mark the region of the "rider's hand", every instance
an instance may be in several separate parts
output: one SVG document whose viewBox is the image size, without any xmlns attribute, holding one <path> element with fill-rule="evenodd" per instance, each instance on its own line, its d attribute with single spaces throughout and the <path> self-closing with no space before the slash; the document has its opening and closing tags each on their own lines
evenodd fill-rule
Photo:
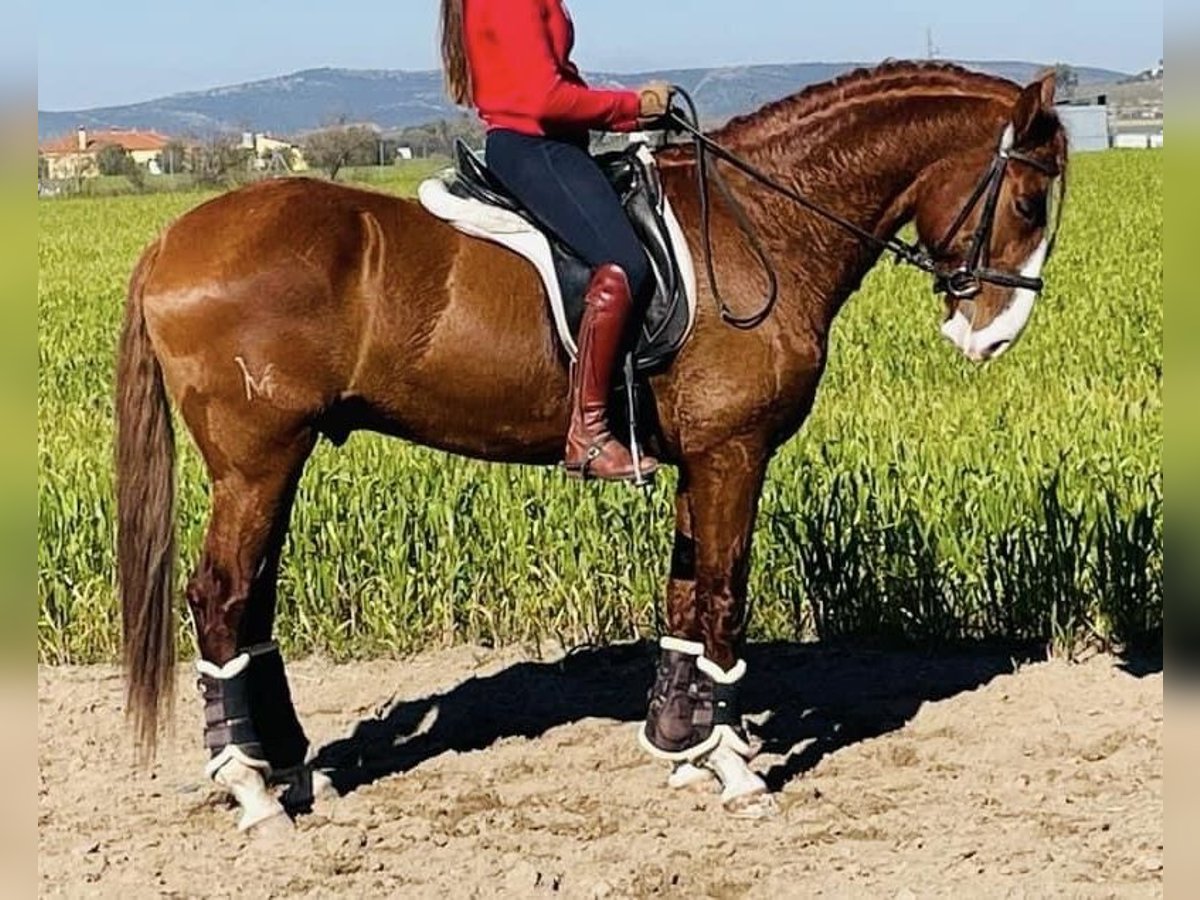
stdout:
<svg viewBox="0 0 1200 900">
<path fill-rule="evenodd" d="M 666 115 L 669 108 L 671 93 L 671 85 L 661 81 L 656 81 L 647 84 L 639 89 L 639 117 L 643 126 L 651 126 L 660 122 Z"/>
</svg>

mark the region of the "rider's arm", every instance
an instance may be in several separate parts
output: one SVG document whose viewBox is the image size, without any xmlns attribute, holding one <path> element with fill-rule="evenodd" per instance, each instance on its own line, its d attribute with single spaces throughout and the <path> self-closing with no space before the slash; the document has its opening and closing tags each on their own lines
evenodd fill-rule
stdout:
<svg viewBox="0 0 1200 900">
<path fill-rule="evenodd" d="M 632 131 L 638 126 L 639 96 L 635 91 L 592 90 L 569 77 L 574 72 L 570 69 L 564 70 L 555 56 L 540 0 L 521 0 L 502 2 L 487 2 L 486 28 L 479 35 L 481 50 L 494 57 L 494 65 L 503 68 L 507 77 L 507 112 L 529 117 L 545 124 L 615 131 Z"/>
</svg>

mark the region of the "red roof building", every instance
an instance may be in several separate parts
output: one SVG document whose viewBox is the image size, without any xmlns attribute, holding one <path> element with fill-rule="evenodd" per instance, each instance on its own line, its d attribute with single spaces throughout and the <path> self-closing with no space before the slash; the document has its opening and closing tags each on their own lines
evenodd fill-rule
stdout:
<svg viewBox="0 0 1200 900">
<path fill-rule="evenodd" d="M 66 135 L 46 141 L 39 145 L 39 155 L 46 158 L 51 178 L 64 178 L 98 174 L 97 156 L 101 148 L 108 146 L 117 146 L 128 152 L 135 162 L 144 165 L 155 159 L 172 139 L 155 131 L 127 130 L 103 130 L 91 131 L 82 127 L 74 134 Z"/>
</svg>

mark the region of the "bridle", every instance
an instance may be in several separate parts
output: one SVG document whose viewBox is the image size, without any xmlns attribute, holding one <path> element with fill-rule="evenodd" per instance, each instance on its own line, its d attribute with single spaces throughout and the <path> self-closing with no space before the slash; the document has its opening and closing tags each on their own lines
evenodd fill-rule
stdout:
<svg viewBox="0 0 1200 900">
<path fill-rule="evenodd" d="M 974 209 L 982 202 L 983 210 L 971 241 L 971 249 L 961 266 L 950 272 L 935 271 L 935 291 L 959 300 L 973 299 L 981 292 L 983 282 L 1040 293 L 1045 285 L 1042 278 L 994 269 L 990 265 L 990 248 L 1000 190 L 1009 165 L 1014 162 L 1030 166 L 1052 178 L 1061 175 L 1057 167 L 1013 149 L 1014 127 L 1010 124 L 1005 127 L 1000 143 L 989 168 L 932 254 L 935 259 L 947 255 L 949 247 Z"/>
<path fill-rule="evenodd" d="M 1054 179 L 1060 175 L 1058 167 L 1013 149 L 1014 130 L 1011 124 L 1006 127 L 990 165 L 942 239 L 931 251 L 896 237 L 882 238 L 769 176 L 708 137 L 700 128 L 697 108 L 687 91 L 676 86 L 672 90 L 672 102 L 665 117 L 669 132 L 676 131 L 688 134 L 694 144 L 701 217 L 701 234 L 707 278 L 722 320 L 738 328 L 751 329 L 762 323 L 770 313 L 778 296 L 778 277 L 767 252 L 746 213 L 711 160 L 722 160 L 758 183 L 845 230 L 866 244 L 892 255 L 898 263 L 909 264 L 934 277 L 934 291 L 956 300 L 969 300 L 979 295 L 985 283 L 1040 293 L 1045 284 L 1040 277 L 994 269 L 990 264 L 990 248 L 1000 191 L 1010 163 L 1029 165 Z M 735 315 L 718 289 L 712 250 L 709 182 L 715 183 L 761 265 L 768 283 L 766 296 L 759 309 L 748 317 Z M 983 209 L 971 241 L 971 251 L 958 268 L 948 269 L 941 262 L 973 211 L 982 203 Z M 680 110 L 673 101 L 681 100 L 685 108 Z"/>
</svg>

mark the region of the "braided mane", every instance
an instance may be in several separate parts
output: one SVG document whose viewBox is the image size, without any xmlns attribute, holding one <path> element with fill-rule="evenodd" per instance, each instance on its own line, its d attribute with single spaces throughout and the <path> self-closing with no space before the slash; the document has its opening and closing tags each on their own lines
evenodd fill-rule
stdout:
<svg viewBox="0 0 1200 900">
<path fill-rule="evenodd" d="M 937 92 L 986 97 L 1005 103 L 1013 103 L 1021 88 L 1007 79 L 970 70 L 951 63 L 889 60 L 877 66 L 857 69 L 830 81 L 812 85 L 799 92 L 767 104 L 754 112 L 733 118 L 723 127 L 714 133 L 714 137 L 727 140 L 752 139 L 758 131 L 776 129 L 785 123 L 792 124 L 802 119 L 836 111 L 854 101 L 887 93 L 901 95 Z"/>
</svg>

